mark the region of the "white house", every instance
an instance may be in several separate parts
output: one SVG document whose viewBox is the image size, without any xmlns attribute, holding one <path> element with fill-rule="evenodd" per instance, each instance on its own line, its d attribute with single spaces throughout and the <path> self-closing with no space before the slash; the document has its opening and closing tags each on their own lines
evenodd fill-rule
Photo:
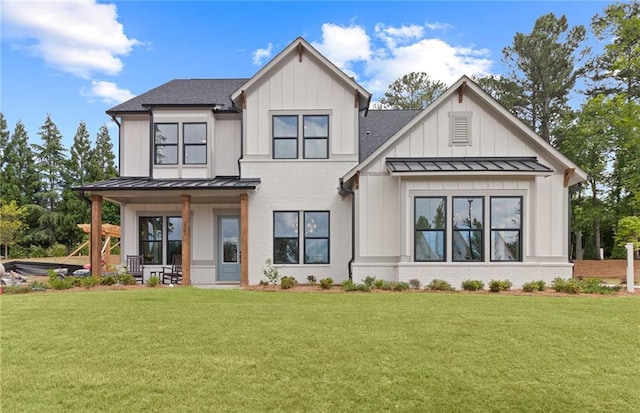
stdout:
<svg viewBox="0 0 640 413">
<path fill-rule="evenodd" d="M 92 225 L 99 228 L 102 199 L 121 204 L 122 255 L 143 255 L 146 277 L 182 256 L 184 284 L 207 285 L 222 283 L 258 284 L 266 261 L 272 259 L 282 273 L 305 283 L 308 276 L 331 277 L 338 283 L 352 277 L 356 282 L 368 275 L 391 280 L 419 279 L 424 283 L 439 277 L 456 285 L 468 278 L 486 280 L 508 277 L 517 286 L 529 280 L 571 276 L 572 266 L 568 261 L 569 229 L 569 186 L 585 180 L 586 174 L 492 99 L 467 77 L 463 77 L 423 111 L 368 111 L 371 94 L 324 57 L 303 39 L 299 37 L 250 79 L 201 79 L 173 80 L 106 111 L 119 124 L 120 177 L 77 188 L 92 198 Z M 100 260 L 98 249 L 92 252 L 92 263 Z"/>
</svg>

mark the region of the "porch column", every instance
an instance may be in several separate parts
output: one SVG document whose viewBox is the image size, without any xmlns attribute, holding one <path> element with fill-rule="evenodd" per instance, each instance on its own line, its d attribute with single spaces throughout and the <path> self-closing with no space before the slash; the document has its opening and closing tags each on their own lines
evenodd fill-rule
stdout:
<svg viewBox="0 0 640 413">
<path fill-rule="evenodd" d="M 241 283 L 240 281 L 241 286 L 249 286 L 248 273 L 248 260 L 249 256 L 248 251 L 248 194 L 243 194 L 240 196 L 241 206 L 240 210 L 241 230 L 240 240 L 241 239 L 240 247 Z"/>
<path fill-rule="evenodd" d="M 191 261 L 190 263 L 191 251 L 191 230 L 190 219 L 191 215 L 190 211 L 191 199 L 190 195 L 182 195 L 181 200 L 182 198 L 182 285 L 191 285 L 190 273 Z"/>
<path fill-rule="evenodd" d="M 103 199 L 102 196 L 96 195 L 91 195 L 91 221 L 90 244 L 90 258 L 91 272 L 92 276 L 98 278 L 102 276 L 101 250 L 102 242 L 102 203 Z"/>
</svg>

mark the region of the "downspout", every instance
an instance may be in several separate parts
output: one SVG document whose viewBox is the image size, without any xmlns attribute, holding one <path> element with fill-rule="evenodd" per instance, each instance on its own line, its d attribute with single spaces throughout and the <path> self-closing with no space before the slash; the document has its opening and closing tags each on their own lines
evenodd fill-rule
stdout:
<svg viewBox="0 0 640 413">
<path fill-rule="evenodd" d="M 238 176 L 240 180 L 242 178 L 241 167 L 241 161 L 243 158 L 244 151 L 243 144 L 244 138 L 243 140 L 244 130 L 244 112 L 241 110 L 237 110 L 240 114 L 241 118 L 240 129 L 240 147 L 241 151 L 240 156 L 237 161 L 238 165 Z"/>
<path fill-rule="evenodd" d="M 153 113 L 151 108 L 149 108 L 150 122 L 150 134 L 149 138 L 150 146 L 149 169 L 149 178 L 152 179 L 153 177 L 153 165 L 155 161 L 154 144 L 154 128 Z"/>
<path fill-rule="evenodd" d="M 568 194 L 568 250 L 568 262 L 572 263 L 575 261 L 571 259 L 572 249 L 572 232 L 571 228 L 572 224 L 572 195 L 573 191 L 571 186 L 567 188 Z M 577 245 L 576 248 L 577 251 Z"/>
<path fill-rule="evenodd" d="M 342 178 L 340 178 L 340 186 L 339 191 L 340 193 L 345 192 L 351 194 L 351 253 L 351 257 L 348 263 L 348 268 L 349 280 L 353 282 L 352 270 L 352 266 L 355 259 L 355 192 L 352 190 L 345 187 L 344 183 Z"/>
</svg>

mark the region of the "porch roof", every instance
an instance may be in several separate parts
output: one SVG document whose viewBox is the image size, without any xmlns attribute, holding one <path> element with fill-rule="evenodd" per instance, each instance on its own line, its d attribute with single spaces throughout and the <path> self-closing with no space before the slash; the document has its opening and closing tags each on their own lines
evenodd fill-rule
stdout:
<svg viewBox="0 0 640 413">
<path fill-rule="evenodd" d="M 547 166 L 540 163 L 536 157 L 448 157 L 446 158 L 386 158 L 386 165 L 388 170 L 393 174 L 405 174 L 410 175 L 414 174 L 435 173 L 459 173 L 463 172 L 470 173 L 478 172 L 499 173 L 522 173 L 545 174 L 553 173 L 553 170 Z"/>
<path fill-rule="evenodd" d="M 144 190 L 154 190 L 152 191 L 184 189 L 193 190 L 217 190 L 240 189 L 255 189 L 259 186 L 261 182 L 260 178 L 218 177 L 207 179 L 156 179 L 144 177 L 119 177 L 107 180 L 86 184 L 82 186 L 74 188 L 74 190 L 85 191 Z"/>
</svg>

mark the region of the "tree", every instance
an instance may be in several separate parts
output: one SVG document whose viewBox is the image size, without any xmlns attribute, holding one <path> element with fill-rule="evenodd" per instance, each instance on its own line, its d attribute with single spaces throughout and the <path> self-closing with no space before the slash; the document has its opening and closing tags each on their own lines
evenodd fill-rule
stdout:
<svg viewBox="0 0 640 413">
<path fill-rule="evenodd" d="M 426 73 L 422 72 L 411 72 L 397 79 L 389 85 L 384 97 L 379 101 L 383 106 L 394 109 L 423 109 L 439 96 L 446 90 L 446 85 L 439 81 L 432 81 Z"/>
<path fill-rule="evenodd" d="M 4 254 L 0 254 L 0 256 L 8 257 L 8 247 L 16 243 L 18 234 L 25 227 L 23 220 L 26 214 L 26 207 L 19 207 L 15 200 L 4 203 L 0 202 L 0 245 L 4 246 Z"/>
<path fill-rule="evenodd" d="M 6 121 L 2 112 L 0 112 L 0 177 L 2 177 L 2 173 L 5 168 L 5 151 L 9 141 L 10 133 L 7 127 Z"/>
<path fill-rule="evenodd" d="M 77 185 L 81 185 L 87 182 L 88 168 L 89 167 L 92 154 L 90 136 L 88 131 L 87 131 L 85 122 L 80 122 L 75 135 L 74 138 L 73 144 L 70 150 L 70 157 L 68 163 L 67 162 L 68 168 L 67 187 L 72 187 Z"/>
<path fill-rule="evenodd" d="M 617 247 L 624 247 L 626 243 L 633 243 L 636 257 L 636 259 L 640 259 L 640 217 L 636 216 L 629 216 L 621 218 L 618 222 L 615 237 Z"/>
<path fill-rule="evenodd" d="M 21 121 L 17 121 L 14 131 L 4 150 L 4 167 L 0 172 L 0 179 L 3 183 L 0 186 L 0 198 L 7 202 L 14 200 L 20 206 L 31 204 L 36 202 L 35 195 L 41 189 L 39 175 L 35 165 L 34 153 L 28 143 L 28 136 L 25 127 Z"/>
<path fill-rule="evenodd" d="M 102 125 L 96 137 L 96 142 L 90 158 L 89 171 L 87 178 L 88 182 L 95 182 L 113 178 L 118 176 L 118 171 L 115 165 L 115 156 L 113 152 L 113 147 L 109 133 L 106 125 Z M 103 205 L 103 221 L 116 225 L 120 225 L 120 208 L 118 204 L 106 201 Z"/>
<path fill-rule="evenodd" d="M 520 119 L 525 119 L 525 114 L 523 109 L 526 105 L 526 101 L 524 97 L 524 92 L 521 86 L 513 80 L 501 76 L 491 75 L 481 77 L 474 77 L 473 80 L 488 94 L 513 114 Z"/>
<path fill-rule="evenodd" d="M 518 109 L 524 116 L 523 120 L 537 133 L 550 143 L 553 139 L 553 130 L 563 113 L 568 110 L 568 95 L 575 85 L 577 78 L 581 72 L 575 68 L 576 61 L 582 59 L 587 50 L 578 53 L 586 34 L 585 27 L 578 25 L 569 30 L 567 20 L 564 15 L 558 18 L 552 13 L 538 17 L 531 34 L 516 33 L 513 44 L 503 49 L 503 61 L 512 70 L 508 77 L 523 91 L 523 106 Z"/>
<path fill-rule="evenodd" d="M 61 190 L 64 182 L 63 175 L 64 168 L 67 163 L 65 156 L 66 151 L 62 144 L 62 137 L 56 125 L 48 114 L 45 123 L 41 126 L 39 134 L 42 140 L 42 144 L 35 144 L 33 145 L 38 163 L 38 170 L 41 176 L 44 190 L 37 195 L 41 200 L 43 205 L 51 212 L 55 211 L 61 196 Z"/>
<path fill-rule="evenodd" d="M 591 73 L 592 85 L 589 93 L 593 95 L 600 94 L 608 95 L 626 93 L 629 99 L 636 100 L 640 99 L 640 5 L 637 0 L 614 4 L 606 7 L 603 14 L 597 14 L 592 20 L 591 26 L 595 35 L 599 40 L 607 42 L 601 55 L 594 58 L 587 65 Z"/>
</svg>

